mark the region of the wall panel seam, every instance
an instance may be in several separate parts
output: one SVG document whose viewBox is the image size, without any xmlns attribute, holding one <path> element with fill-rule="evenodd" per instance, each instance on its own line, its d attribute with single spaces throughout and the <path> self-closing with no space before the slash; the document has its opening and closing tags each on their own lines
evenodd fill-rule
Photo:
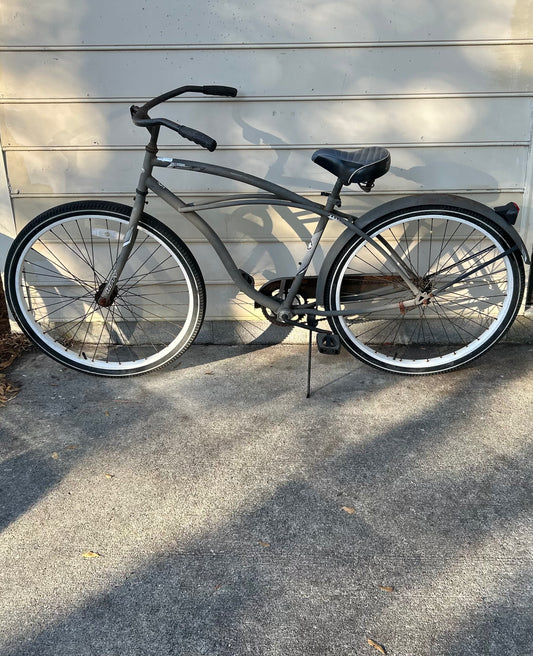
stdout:
<svg viewBox="0 0 533 656">
<path fill-rule="evenodd" d="M 0 52 L 79 52 L 102 51 L 107 52 L 188 50 L 250 50 L 327 49 L 365 49 L 388 48 L 404 48 L 408 47 L 419 48 L 450 47 L 524 46 L 533 45 L 533 38 L 519 38 L 517 39 L 490 39 L 448 40 L 430 41 L 426 40 L 398 41 L 340 42 L 291 42 L 279 43 L 275 42 L 265 43 L 200 43 L 178 44 L 124 44 L 42 45 L 35 44 L 19 45 L 0 45 Z"/>
<path fill-rule="evenodd" d="M 529 147 L 530 142 L 524 140 L 516 141 L 459 142 L 386 142 L 372 141 L 372 145 L 391 149 L 430 148 L 444 148 Z M 336 149 L 356 149 L 368 146 L 369 142 L 352 143 L 344 142 L 343 143 L 297 144 L 277 144 L 273 145 L 263 144 L 224 145 L 218 144 L 217 151 L 271 151 L 286 150 L 303 151 L 319 149 L 324 147 Z M 144 147 L 140 146 L 118 145 L 81 145 L 77 146 L 4 146 L 4 152 L 132 152 L 144 152 Z M 169 145 L 159 145 L 159 151 L 172 151 L 178 153 L 198 153 L 204 156 L 202 149 Z"/>
<path fill-rule="evenodd" d="M 451 194 L 455 195 L 468 194 L 523 194 L 525 189 L 523 185 L 515 187 L 479 188 L 437 188 L 412 189 L 407 190 L 404 188 L 374 191 L 373 199 L 382 196 L 405 196 L 417 194 Z M 20 199 L 46 199 L 63 198 L 67 199 L 78 198 L 129 198 L 133 199 L 135 191 L 116 191 L 111 190 L 95 192 L 54 192 L 44 193 L 26 192 L 12 193 L 13 201 Z M 236 193 L 232 191 L 179 191 L 179 196 L 185 198 L 221 198 L 226 193 Z M 321 196 L 320 191 L 305 189 L 294 189 L 295 193 L 309 198 Z M 343 190 L 343 198 L 369 198 L 364 192 Z M 149 196 L 149 200 L 155 200 L 156 196 Z M 176 185 L 168 185 L 173 189 Z"/>
<path fill-rule="evenodd" d="M 533 98 L 533 90 L 526 91 L 482 92 L 461 92 L 437 93 L 431 92 L 394 94 L 308 95 L 265 96 L 238 96 L 229 100 L 222 100 L 212 97 L 192 96 L 166 101 L 170 104 L 189 103 L 218 103 L 285 102 L 332 102 L 398 100 L 455 99 L 483 98 L 488 99 L 523 98 Z M 147 97 L 126 96 L 116 97 L 59 97 L 55 98 L 45 97 L 16 97 L 1 97 L 0 101 L 4 105 L 22 104 L 26 105 L 57 104 L 117 104 L 144 103 L 151 99 Z"/>
</svg>

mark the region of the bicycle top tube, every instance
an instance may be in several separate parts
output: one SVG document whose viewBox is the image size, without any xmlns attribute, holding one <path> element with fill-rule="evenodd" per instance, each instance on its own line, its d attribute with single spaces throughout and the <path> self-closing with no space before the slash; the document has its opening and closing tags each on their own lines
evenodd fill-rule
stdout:
<svg viewBox="0 0 533 656">
<path fill-rule="evenodd" d="M 203 162 L 173 158 L 156 158 L 153 159 L 153 166 L 174 169 L 188 170 L 207 174 L 234 180 L 264 190 L 271 194 L 268 198 L 280 199 L 296 206 L 304 206 L 312 211 L 317 210 L 317 214 L 322 214 L 326 211 L 324 205 L 311 201 L 300 195 L 293 192 L 288 189 L 262 178 L 233 169 Z M 339 213 L 342 217 L 349 218 L 349 215 L 344 215 Z"/>
</svg>

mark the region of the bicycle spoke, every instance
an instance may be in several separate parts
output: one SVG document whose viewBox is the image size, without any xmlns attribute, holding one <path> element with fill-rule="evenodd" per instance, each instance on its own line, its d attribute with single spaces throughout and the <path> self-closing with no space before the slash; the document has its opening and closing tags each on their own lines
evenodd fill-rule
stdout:
<svg viewBox="0 0 533 656">
<path fill-rule="evenodd" d="M 38 306 L 32 304 L 32 311 L 35 313 L 42 309 L 46 309 L 50 311 L 46 315 L 41 315 L 41 320 L 47 317 L 56 312 L 84 299 L 84 296 L 76 297 L 69 297 L 62 295 L 60 297 L 61 299 L 70 299 L 66 301 L 58 301 L 51 303 L 45 304 Z M 55 309 L 50 310 L 56 306 L 60 306 Z"/>
<path fill-rule="evenodd" d="M 146 314 L 150 315 L 158 321 L 161 321 L 162 317 L 153 313 L 149 311 L 144 307 L 138 306 L 134 304 L 130 303 L 124 308 L 131 310 L 130 311 L 132 314 L 146 321 L 150 322 L 150 318 L 146 318 Z M 165 323 L 170 325 L 175 326 L 180 329 L 183 325 L 183 322 L 173 321 L 169 319 L 165 319 Z M 135 311 L 130 308 L 138 309 L 142 314 L 135 315 Z M 169 330 L 166 331 L 170 334 L 175 334 Z M 154 321 L 151 322 L 154 323 Z"/>
<path fill-rule="evenodd" d="M 145 331 L 144 324 L 145 322 L 149 324 L 154 323 L 152 324 L 160 323 L 154 321 L 146 320 L 144 316 L 140 314 L 136 314 L 134 310 L 133 310 L 128 305 L 128 311 L 132 314 L 132 318 L 137 320 L 142 332 L 148 336 L 148 340 L 152 345 L 154 347 L 154 351 L 157 350 L 155 345 L 150 334 Z M 170 335 L 174 336 L 174 332 L 167 329 L 166 332 Z M 116 310 L 120 311 L 119 305 Z M 159 332 L 161 328 L 158 324 Z M 167 321 L 164 323 L 172 323 Z M 181 324 L 179 324 L 180 330 L 181 328 Z"/>
<path fill-rule="evenodd" d="M 80 284 L 84 284 L 82 279 L 75 275 L 68 269 L 64 265 L 56 254 L 52 251 L 43 243 L 39 239 L 39 242 L 49 253 L 54 259 L 56 263 L 54 266 L 65 271 L 67 275 L 67 279 L 72 280 Z M 31 266 L 44 268 L 48 271 L 50 270 L 34 262 L 28 262 Z"/>
</svg>

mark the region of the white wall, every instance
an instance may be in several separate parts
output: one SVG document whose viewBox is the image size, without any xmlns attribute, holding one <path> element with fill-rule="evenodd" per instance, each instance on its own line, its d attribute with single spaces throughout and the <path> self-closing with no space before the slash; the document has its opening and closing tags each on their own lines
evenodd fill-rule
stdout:
<svg viewBox="0 0 533 656">
<path fill-rule="evenodd" d="M 5 0 L 1 6 L 0 133 L 6 171 L 0 166 L 0 249 L 34 215 L 55 204 L 73 199 L 98 197 L 132 202 L 146 133 L 130 124 L 128 106 L 183 84 L 224 84 L 239 87 L 238 99 L 180 99 L 165 106 L 168 116 L 208 133 L 220 143 L 213 155 L 180 139 L 174 132 L 161 133 L 162 154 L 199 159 L 246 170 L 312 197 L 332 184 L 332 176 L 310 162 L 312 150 L 325 145 L 348 149 L 373 144 L 391 147 L 392 169 L 368 196 L 350 189 L 343 207 L 358 212 L 406 192 L 459 192 L 492 205 L 514 200 L 523 207 L 518 227 L 530 250 L 533 243 L 533 163 L 531 152 L 533 77 L 533 6 L 529 0 L 375 0 L 371 3 L 354 0 L 297 0 L 287 1 L 133 0 Z M 227 240 L 239 264 L 262 281 L 276 271 L 289 276 L 304 249 L 299 242 L 311 232 L 313 223 L 288 211 L 242 208 L 205 214 Z M 235 297 L 235 289 L 203 238 L 185 224 L 178 233 L 189 241 L 208 282 L 208 318 L 250 318 L 254 313 L 251 302 Z M 229 181 L 188 173 L 162 172 L 164 183 L 192 199 L 243 188 Z M 172 213 L 157 198 L 148 204 L 148 211 L 173 225 Z M 334 226 L 324 243 L 326 249 L 338 233 Z M 11 189 L 1 179 L 5 172 Z"/>
</svg>

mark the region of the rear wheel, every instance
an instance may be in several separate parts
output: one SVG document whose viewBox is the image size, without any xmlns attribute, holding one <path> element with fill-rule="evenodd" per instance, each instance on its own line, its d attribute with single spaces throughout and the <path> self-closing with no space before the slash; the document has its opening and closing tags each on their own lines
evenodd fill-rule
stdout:
<svg viewBox="0 0 533 656">
<path fill-rule="evenodd" d="M 6 295 L 11 309 L 20 326 L 35 344 L 59 362 L 85 372 L 109 376 L 122 376 L 144 373 L 170 363 L 190 345 L 202 324 L 205 308 L 205 290 L 201 273 L 191 253 L 175 234 L 153 217 L 143 214 L 134 246 L 109 307 L 100 307 L 98 298 L 122 245 L 131 210 L 128 206 L 102 201 L 87 201 L 58 206 L 34 219 L 15 240 L 8 254 L 6 266 Z"/>
<path fill-rule="evenodd" d="M 330 324 L 350 353 L 371 365 L 393 372 L 412 374 L 436 373 L 456 368 L 478 357 L 499 340 L 511 324 L 519 308 L 524 290 L 523 260 L 503 230 L 473 212 L 444 206 L 427 207 L 399 210 L 377 220 L 365 229 L 373 242 L 354 236 L 339 254 L 331 267 L 325 287 L 325 307 L 329 310 L 350 310 L 349 316 L 330 317 Z M 414 296 L 394 265 L 383 253 L 384 248 L 401 260 L 410 280 L 420 291 L 423 300 L 413 307 L 408 306 Z"/>
</svg>

